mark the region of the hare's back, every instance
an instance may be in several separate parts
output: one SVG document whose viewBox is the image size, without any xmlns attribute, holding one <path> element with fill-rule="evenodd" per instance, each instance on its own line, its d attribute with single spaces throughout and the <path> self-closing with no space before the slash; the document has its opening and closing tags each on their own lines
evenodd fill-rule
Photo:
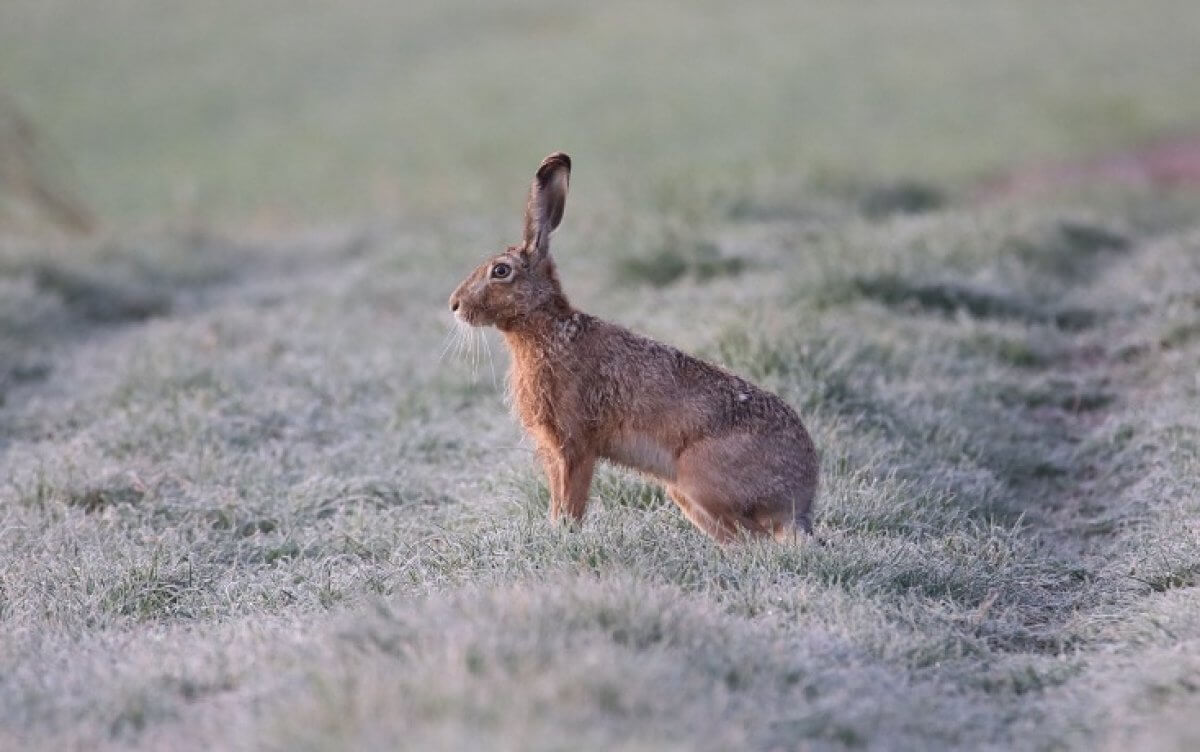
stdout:
<svg viewBox="0 0 1200 752">
<path fill-rule="evenodd" d="M 802 428 L 795 412 L 780 398 L 737 375 L 673 347 L 605 322 L 599 322 L 592 332 L 596 339 L 580 368 L 592 393 L 627 420 L 646 426 L 710 434 L 737 431 L 761 432 Z"/>
</svg>

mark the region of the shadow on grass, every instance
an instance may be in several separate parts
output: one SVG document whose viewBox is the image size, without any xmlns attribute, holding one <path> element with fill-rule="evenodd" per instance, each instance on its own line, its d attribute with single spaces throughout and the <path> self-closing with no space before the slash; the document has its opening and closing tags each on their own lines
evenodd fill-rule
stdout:
<svg viewBox="0 0 1200 752">
<path fill-rule="evenodd" d="M 847 281 L 847 295 L 876 300 L 888 306 L 910 311 L 952 315 L 964 312 L 976 318 L 1017 321 L 1029 324 L 1052 325 L 1064 330 L 1082 330 L 1096 326 L 1104 319 L 1104 313 L 1090 309 L 1066 307 L 1056 308 L 1019 295 L 997 293 L 979 286 L 955 282 L 918 282 L 893 273 L 874 276 L 859 276 Z"/>
<path fill-rule="evenodd" d="M 705 241 L 688 241 L 672 236 L 656 252 L 644 257 L 629 256 L 618 260 L 615 267 L 615 278 L 618 283 L 624 285 L 649 285 L 657 288 L 666 287 L 689 276 L 699 283 L 705 283 L 721 277 L 735 277 L 742 273 L 748 263 L 740 256 L 723 254 L 715 244 Z"/>
<path fill-rule="evenodd" d="M 947 197 L 943 191 L 930 183 L 914 180 L 904 180 L 870 187 L 863 190 L 858 202 L 861 213 L 870 219 L 880 219 L 899 214 L 918 214 L 937 210 L 945 207 L 948 202 Z"/>
<path fill-rule="evenodd" d="M 66 266 L 47 262 L 38 264 L 32 270 L 32 276 L 38 289 L 48 294 L 56 296 L 81 320 L 98 324 L 109 324 L 141 320 L 170 313 L 172 298 L 169 290 L 149 285 L 136 279 L 122 279 L 111 275 L 107 276 L 95 269 L 70 268 Z"/>
<path fill-rule="evenodd" d="M 1017 257 L 1035 271 L 1052 275 L 1064 281 L 1075 282 L 1090 280 L 1104 264 L 1130 251 L 1133 245 L 1132 241 L 1123 234 L 1105 226 L 1076 220 L 1061 220 L 1039 236 L 1028 238 L 1017 238 L 1011 241 L 1012 249 Z"/>
<path fill-rule="evenodd" d="M 81 246 L 55 253 L 32 247 L 0 259 L 0 279 L 30 281 L 34 303 L 49 314 L 60 308 L 67 317 L 45 322 L 34 316 L 17 321 L 0 320 L 0 330 L 15 339 L 35 339 L 41 344 L 95 328 L 134 323 L 175 312 L 180 294 L 202 290 L 232 280 L 237 273 L 253 265 L 254 251 L 203 233 L 190 233 L 142 243 Z"/>
</svg>

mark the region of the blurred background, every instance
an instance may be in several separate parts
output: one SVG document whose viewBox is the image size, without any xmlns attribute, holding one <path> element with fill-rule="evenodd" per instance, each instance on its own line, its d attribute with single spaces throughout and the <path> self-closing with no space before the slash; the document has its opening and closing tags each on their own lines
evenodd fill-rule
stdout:
<svg viewBox="0 0 1200 752">
<path fill-rule="evenodd" d="M 6 0 L 0 14 L 0 181 L 7 223 L 30 212 L 23 202 L 48 203 L 51 220 L 82 226 L 89 216 L 110 226 L 180 220 L 228 226 L 291 226 L 374 217 L 512 210 L 516 177 L 553 148 L 575 155 L 583 204 L 598 207 L 800 185 L 833 189 L 913 180 L 954 196 L 1011 170 L 1130 148 L 1200 130 L 1200 12 L 1189 0 L 965 3 L 947 0 L 888 3 L 754 2 L 569 3 L 511 0 L 490 3 L 357 0 L 342 3 L 202 0 L 198 2 Z M 46 190 L 30 192 L 34 171 Z"/>
</svg>

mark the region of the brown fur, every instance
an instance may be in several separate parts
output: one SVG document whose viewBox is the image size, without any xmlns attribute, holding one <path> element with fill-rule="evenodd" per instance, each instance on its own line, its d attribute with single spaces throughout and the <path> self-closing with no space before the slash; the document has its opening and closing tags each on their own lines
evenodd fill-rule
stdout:
<svg viewBox="0 0 1200 752">
<path fill-rule="evenodd" d="M 515 412 L 536 443 L 550 483 L 552 519 L 583 517 L 595 463 L 601 459 L 638 470 L 664 483 L 668 493 L 693 523 L 722 543 L 744 534 L 790 538 L 798 531 L 811 532 L 811 510 L 817 487 L 819 457 L 797 414 L 780 398 L 723 369 L 574 309 L 563 294 L 549 249 L 549 237 L 563 216 L 571 164 L 567 154 L 549 154 L 537 171 L 527 202 L 524 241 L 487 260 L 459 285 L 450 298 L 450 307 L 462 321 L 475 326 L 494 325 L 503 333 L 512 356 L 510 383 Z"/>
</svg>

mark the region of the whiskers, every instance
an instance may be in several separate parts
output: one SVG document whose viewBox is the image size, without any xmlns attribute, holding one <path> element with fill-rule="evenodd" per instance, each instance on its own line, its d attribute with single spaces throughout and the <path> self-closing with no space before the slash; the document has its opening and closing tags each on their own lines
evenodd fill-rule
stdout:
<svg viewBox="0 0 1200 752">
<path fill-rule="evenodd" d="M 490 346 L 489 338 L 487 337 L 486 333 L 480 332 L 480 339 L 482 340 L 487 357 L 490 372 L 493 385 L 494 388 L 498 388 L 499 384 L 497 379 L 493 355 Z"/>
<path fill-rule="evenodd" d="M 498 384 L 493 355 L 485 331 L 480 328 L 472 326 L 455 317 L 452 328 L 447 331 L 438 359 L 439 363 L 443 361 L 449 353 L 453 352 L 455 358 L 466 361 L 470 366 L 472 382 L 477 382 L 481 357 L 486 355 L 493 386 L 498 388 Z"/>
<path fill-rule="evenodd" d="M 443 344 L 438 359 L 439 363 L 443 362 L 446 356 L 453 350 L 455 357 L 461 357 L 466 347 L 466 341 L 470 334 L 468 325 L 454 317 L 451 327 L 447 331 L 443 339 Z"/>
</svg>

